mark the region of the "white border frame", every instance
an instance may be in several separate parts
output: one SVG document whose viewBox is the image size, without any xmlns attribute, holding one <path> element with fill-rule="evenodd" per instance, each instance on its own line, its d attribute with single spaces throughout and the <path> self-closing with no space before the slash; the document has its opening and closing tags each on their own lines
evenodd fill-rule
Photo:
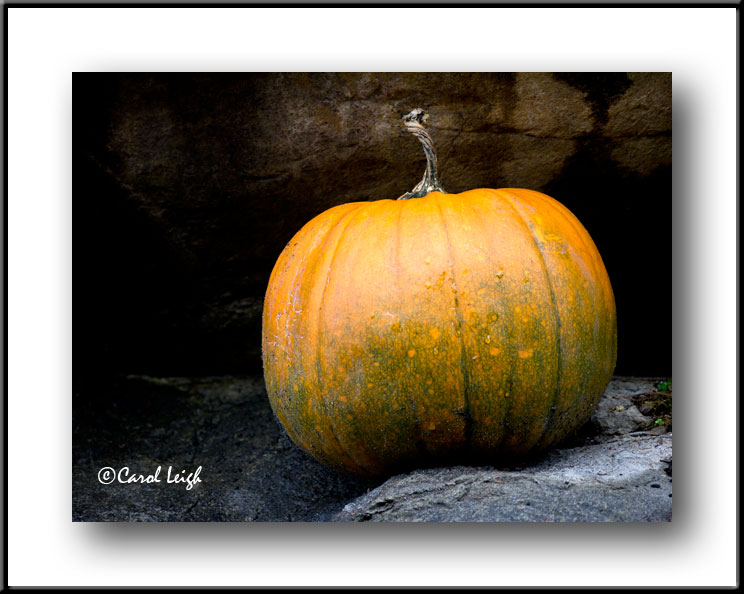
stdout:
<svg viewBox="0 0 744 594">
<path fill-rule="evenodd" d="M 13 586 L 88 585 L 180 585 L 637 586 L 734 586 L 737 582 L 737 378 L 736 373 L 737 257 L 737 9 L 616 9 L 421 9 L 9 8 L 8 13 L 8 244 L 9 584 Z M 74 71 L 673 71 L 674 131 L 674 241 L 675 393 L 682 403 L 675 418 L 677 470 L 674 523 L 648 526 L 440 525 L 96 525 L 71 523 L 71 422 L 71 86 Z M 413 35 L 418 31 L 432 32 L 423 43 Z"/>
</svg>

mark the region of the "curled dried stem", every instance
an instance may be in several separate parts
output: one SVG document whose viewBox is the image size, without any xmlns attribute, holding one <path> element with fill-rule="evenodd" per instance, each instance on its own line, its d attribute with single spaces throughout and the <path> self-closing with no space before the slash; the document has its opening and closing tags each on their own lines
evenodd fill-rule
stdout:
<svg viewBox="0 0 744 594">
<path fill-rule="evenodd" d="M 402 118 L 407 131 L 414 135 L 421 142 L 426 158 L 426 169 L 423 178 L 411 191 L 404 194 L 397 199 L 400 200 L 423 197 L 434 191 L 445 192 L 438 177 L 437 168 L 437 158 L 434 150 L 432 138 L 422 124 L 427 121 L 429 116 L 422 108 L 416 108 Z"/>
</svg>

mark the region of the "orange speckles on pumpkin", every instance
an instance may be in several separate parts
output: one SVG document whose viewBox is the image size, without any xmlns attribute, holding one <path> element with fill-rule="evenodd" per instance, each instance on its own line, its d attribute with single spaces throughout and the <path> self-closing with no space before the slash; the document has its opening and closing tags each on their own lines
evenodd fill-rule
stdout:
<svg viewBox="0 0 744 594">
<path fill-rule="evenodd" d="M 522 349 L 518 350 L 518 354 L 520 358 L 524 359 L 532 357 L 534 353 L 534 349 L 532 348 L 528 348 L 530 349 Z"/>
<path fill-rule="evenodd" d="M 408 352 L 408 356 L 411 358 L 415 357 L 416 355 L 416 350 L 414 349 L 410 349 Z"/>
<path fill-rule="evenodd" d="M 441 332 L 436 328 L 431 328 L 429 332 L 433 340 L 437 340 L 441 335 Z"/>
<path fill-rule="evenodd" d="M 500 354 L 501 350 L 500 348 L 495 347 L 491 347 L 489 350 L 490 355 L 492 356 L 496 356 Z"/>
</svg>

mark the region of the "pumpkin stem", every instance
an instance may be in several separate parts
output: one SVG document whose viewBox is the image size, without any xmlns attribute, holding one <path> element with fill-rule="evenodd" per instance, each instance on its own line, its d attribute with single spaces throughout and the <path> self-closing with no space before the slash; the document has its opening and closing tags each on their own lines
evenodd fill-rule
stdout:
<svg viewBox="0 0 744 594">
<path fill-rule="evenodd" d="M 422 124 L 429 118 L 428 113 L 418 107 L 402 118 L 407 131 L 413 134 L 422 143 L 426 158 L 426 169 L 423 178 L 411 191 L 404 194 L 397 199 L 400 200 L 423 197 L 434 191 L 446 193 L 438 177 L 437 168 L 437 158 L 434 150 L 432 138 Z"/>
</svg>

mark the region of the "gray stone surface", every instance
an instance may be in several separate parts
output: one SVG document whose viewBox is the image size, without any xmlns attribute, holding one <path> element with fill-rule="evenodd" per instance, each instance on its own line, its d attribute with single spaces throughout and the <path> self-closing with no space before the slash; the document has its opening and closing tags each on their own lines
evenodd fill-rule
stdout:
<svg viewBox="0 0 744 594">
<path fill-rule="evenodd" d="M 672 454 L 672 437 L 671 433 L 659 436 L 644 434 L 627 435 L 601 444 L 551 452 L 545 460 L 531 467 L 507 470 L 461 467 L 421 470 L 394 477 L 379 487 L 348 504 L 334 517 L 334 521 L 475 522 L 639 522 L 668 521 L 672 515 L 672 480 L 667 471 Z"/>
<path fill-rule="evenodd" d="M 614 436 L 625 434 L 645 428 L 649 425 L 649 417 L 643 415 L 632 401 L 632 396 L 639 394 L 648 393 L 654 390 L 654 381 L 630 378 L 615 378 L 609 385 L 592 416 L 591 422 L 597 426 L 597 433 L 600 439 L 608 439 Z"/>
<path fill-rule="evenodd" d="M 461 467 L 421 470 L 383 480 L 361 480 L 328 470 L 292 445 L 273 417 L 261 376 L 195 378 L 128 376 L 110 385 L 100 385 L 93 399 L 76 393 L 73 411 L 73 521 L 627 521 L 663 521 L 671 518 L 671 433 L 659 434 L 664 428 L 636 431 L 651 425 L 653 418 L 642 416 L 632 404 L 631 396 L 653 390 L 656 379 L 613 378 L 591 422 L 533 466 L 507 469 Z M 160 483 L 100 483 L 99 470 L 109 467 L 117 471 L 126 466 L 133 473 L 149 475 L 161 466 Z M 168 466 L 174 473 L 193 472 L 201 465 L 200 482 L 188 490 L 185 483 L 167 483 Z"/>
<path fill-rule="evenodd" d="M 114 386 L 101 387 L 100 401 L 76 405 L 73 417 L 73 521 L 307 521 L 328 519 L 345 502 L 374 485 L 327 469 L 306 455 L 290 442 L 273 417 L 261 377 L 154 378 L 141 376 L 124 378 Z M 126 466 L 132 473 L 153 474 L 161 465 L 160 483 L 101 484 L 98 479 L 100 468 L 110 467 L 117 471 Z M 193 472 L 201 465 L 200 482 L 187 491 L 187 484 L 167 483 L 167 470 L 170 465 L 174 473 Z"/>
</svg>

